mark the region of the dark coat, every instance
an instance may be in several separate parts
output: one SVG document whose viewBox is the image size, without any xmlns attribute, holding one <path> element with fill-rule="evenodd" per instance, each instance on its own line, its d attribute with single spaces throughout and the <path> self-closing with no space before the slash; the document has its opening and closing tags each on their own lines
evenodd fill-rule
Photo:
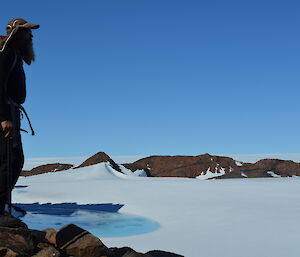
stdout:
<svg viewBox="0 0 300 257">
<path fill-rule="evenodd" d="M 7 120 L 11 120 L 15 118 L 11 116 L 11 110 L 9 104 L 9 100 L 13 100 L 16 104 L 22 104 L 25 102 L 26 94 L 26 86 L 25 75 L 23 67 L 23 60 L 19 57 L 14 49 L 8 46 L 1 52 L 0 50 L 0 122 Z"/>
</svg>

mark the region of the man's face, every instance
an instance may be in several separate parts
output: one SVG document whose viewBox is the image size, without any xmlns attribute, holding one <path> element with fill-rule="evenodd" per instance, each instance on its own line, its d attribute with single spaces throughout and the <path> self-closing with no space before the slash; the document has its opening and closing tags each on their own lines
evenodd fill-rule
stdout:
<svg viewBox="0 0 300 257">
<path fill-rule="evenodd" d="M 32 34 L 31 29 L 25 28 L 19 28 L 19 29 L 15 35 L 14 36 L 13 40 L 18 47 L 22 48 L 25 43 L 26 45 L 28 41 L 32 41 Z"/>
<path fill-rule="evenodd" d="M 31 64 L 31 62 L 35 60 L 35 56 L 33 48 L 32 41 L 33 36 L 31 30 L 32 29 L 24 28 L 20 28 L 16 34 L 13 39 L 14 43 L 14 44 L 19 51 L 21 55 L 23 60 L 29 65 Z"/>
</svg>

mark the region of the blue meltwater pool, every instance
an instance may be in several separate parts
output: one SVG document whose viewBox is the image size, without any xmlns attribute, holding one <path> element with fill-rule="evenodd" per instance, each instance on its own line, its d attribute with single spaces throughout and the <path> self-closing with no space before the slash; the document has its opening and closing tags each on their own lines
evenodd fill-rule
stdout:
<svg viewBox="0 0 300 257">
<path fill-rule="evenodd" d="M 33 229 L 42 230 L 46 228 L 52 228 L 56 230 L 68 224 L 73 223 L 85 229 L 98 237 L 123 237 L 147 233 L 157 230 L 160 226 L 158 222 L 147 218 L 131 214 L 116 211 L 121 208 L 123 205 L 119 208 L 117 207 L 109 208 L 113 212 L 105 211 L 101 211 L 104 207 L 100 205 L 92 205 L 62 204 L 56 205 L 46 204 L 40 205 L 37 203 L 28 205 L 17 204 L 15 205 L 26 210 L 27 214 L 20 219 L 27 224 L 29 228 Z M 106 204 L 105 209 L 109 206 Z"/>
</svg>

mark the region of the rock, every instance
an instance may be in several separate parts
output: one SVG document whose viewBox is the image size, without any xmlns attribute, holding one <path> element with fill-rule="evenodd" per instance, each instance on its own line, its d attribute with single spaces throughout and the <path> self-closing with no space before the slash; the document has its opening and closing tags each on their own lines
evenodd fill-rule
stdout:
<svg viewBox="0 0 300 257">
<path fill-rule="evenodd" d="M 106 256 L 106 248 L 102 242 L 101 241 L 101 240 L 89 233 L 75 241 L 75 242 L 65 248 L 64 249 L 67 254 L 72 256 L 81 257 L 92 257 L 90 256 L 97 257 L 102 257 Z"/>
<path fill-rule="evenodd" d="M 31 234 L 32 242 L 33 240 L 34 245 L 38 245 L 38 244 L 46 242 L 46 237 L 45 239 L 46 233 L 47 232 L 35 230 L 30 230 Z"/>
<path fill-rule="evenodd" d="M 4 247 L 0 247 L 0 257 L 17 257 L 17 254 L 15 252 L 8 248 Z"/>
<path fill-rule="evenodd" d="M 34 252 L 35 250 L 35 246 L 32 239 L 31 232 L 31 231 L 25 228 L 7 228 L 1 227 L 0 230 L 0 247 L 8 248 L 9 249 L 14 252 L 18 255 L 30 256 L 35 253 Z"/>
<path fill-rule="evenodd" d="M 56 237 L 57 231 L 51 228 L 47 228 L 47 229 L 42 230 L 46 233 L 45 238 L 47 241 L 54 245 L 56 245 Z"/>
<path fill-rule="evenodd" d="M 108 249 L 107 254 L 110 257 L 121 257 L 128 252 L 134 251 L 133 250 L 133 249 L 128 247 L 116 248 L 118 247 L 113 247 Z"/>
<path fill-rule="evenodd" d="M 169 252 L 162 251 L 158 250 L 153 250 L 146 253 L 150 256 L 148 257 L 184 257 L 184 256 Z"/>
<path fill-rule="evenodd" d="M 31 256 L 34 257 L 58 257 L 60 256 L 60 252 L 55 248 L 53 246 L 49 246 L 47 247 L 46 247 L 41 250 L 35 255 Z"/>
<path fill-rule="evenodd" d="M 5 214 L 7 215 L 0 215 L 0 227 L 17 228 L 21 228 L 19 227 L 26 228 L 27 228 L 27 225 L 21 221 L 21 220 L 17 218 L 12 216 L 13 215 L 9 215 Z"/>
<path fill-rule="evenodd" d="M 145 254 L 139 253 L 131 249 L 132 250 L 128 250 L 124 255 L 121 256 L 124 257 L 152 257 L 147 254 Z"/>
<path fill-rule="evenodd" d="M 120 168 L 106 153 L 102 152 L 99 152 L 97 153 L 86 160 L 81 164 L 77 167 L 75 168 L 79 168 L 88 166 L 104 162 L 109 162 L 112 167 L 116 170 L 120 172 L 122 172 Z"/>
<path fill-rule="evenodd" d="M 21 172 L 21 176 L 29 176 L 41 174 L 51 172 L 56 172 L 60 171 L 67 170 L 73 167 L 73 165 L 71 164 L 64 164 L 58 163 L 55 163 L 51 164 L 41 165 L 30 170 L 24 170 Z"/>
<path fill-rule="evenodd" d="M 145 254 L 137 252 L 131 248 L 127 247 L 118 248 L 114 247 L 113 248 L 109 248 L 107 256 L 110 257 L 153 257 L 147 253 Z M 173 256 L 176 257 L 176 256 L 177 255 Z M 171 255 L 170 257 L 172 257 Z"/>
<path fill-rule="evenodd" d="M 103 257 L 107 256 L 107 252 L 108 248 L 103 244 L 101 240 L 93 235 L 87 231 L 73 224 L 70 224 L 57 231 L 56 238 L 56 243 L 57 247 L 65 251 L 67 255 L 79 257 Z"/>
</svg>

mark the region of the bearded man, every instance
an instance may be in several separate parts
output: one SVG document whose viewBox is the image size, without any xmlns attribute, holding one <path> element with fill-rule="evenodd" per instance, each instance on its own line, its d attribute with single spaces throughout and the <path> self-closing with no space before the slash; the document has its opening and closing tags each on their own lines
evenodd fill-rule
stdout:
<svg viewBox="0 0 300 257">
<path fill-rule="evenodd" d="M 26 91 L 25 75 L 23 67 L 23 61 L 29 66 L 35 59 L 32 43 L 32 34 L 31 29 L 38 29 L 39 25 L 29 23 L 23 19 L 17 18 L 9 22 L 6 28 L 7 32 L 7 36 L 0 36 L 0 125 L 0 214 L 0 226 L 7 226 L 16 227 L 21 222 L 5 212 L 5 204 L 11 205 L 11 192 L 18 179 L 24 164 L 24 158 L 20 132 L 20 116 L 21 110 L 25 112 L 27 119 L 27 115 L 21 104 L 25 103 Z M 31 134 L 34 134 L 33 129 Z"/>
</svg>

